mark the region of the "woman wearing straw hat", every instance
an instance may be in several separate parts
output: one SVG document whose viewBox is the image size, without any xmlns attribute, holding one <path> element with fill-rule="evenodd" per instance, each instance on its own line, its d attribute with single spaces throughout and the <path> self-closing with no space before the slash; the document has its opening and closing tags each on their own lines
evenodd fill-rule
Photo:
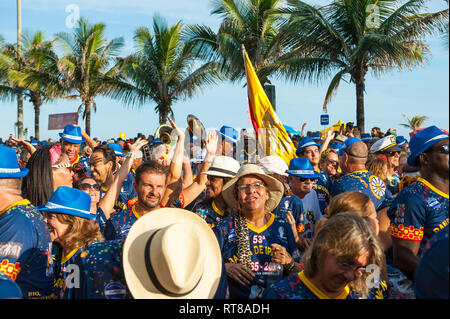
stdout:
<svg viewBox="0 0 450 319">
<path fill-rule="evenodd" d="M 228 206 L 223 198 L 222 193 L 223 186 L 232 178 L 235 176 L 240 166 L 238 161 L 228 156 L 215 156 L 208 170 L 200 174 L 207 176 L 205 195 L 205 198 L 200 202 L 194 206 L 193 211 L 194 212 L 205 220 L 208 225 L 213 228 L 225 217 L 232 214 L 233 212 Z"/>
<path fill-rule="evenodd" d="M 53 269 L 55 277 L 54 286 L 57 298 L 65 299 L 108 298 L 124 298 L 129 297 L 122 268 L 122 258 L 123 240 L 104 242 L 98 225 L 94 220 L 97 215 L 90 212 L 91 202 L 90 195 L 80 190 L 63 186 L 54 192 L 47 203 L 36 208 L 42 212 L 49 229 L 50 237 L 58 251 L 55 255 Z"/>
<path fill-rule="evenodd" d="M 271 211 L 279 204 L 284 192 L 284 188 L 281 182 L 266 174 L 260 166 L 252 164 L 248 164 L 241 167 L 237 173 L 224 187 L 222 192 L 224 199 L 229 207 L 238 211 L 237 215 L 228 217 L 221 221 L 214 230 L 218 239 L 228 278 L 229 297 L 233 299 L 246 298 L 255 298 L 259 296 L 267 285 L 268 281 L 277 280 L 299 268 L 295 261 L 301 258 L 292 231 L 287 221 L 276 217 Z"/>
</svg>

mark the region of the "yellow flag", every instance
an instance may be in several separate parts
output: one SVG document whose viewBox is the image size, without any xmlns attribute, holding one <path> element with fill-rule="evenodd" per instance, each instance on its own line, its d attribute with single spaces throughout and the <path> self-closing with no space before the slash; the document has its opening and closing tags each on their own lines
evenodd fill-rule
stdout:
<svg viewBox="0 0 450 319">
<path fill-rule="evenodd" d="M 248 95 L 249 107 L 251 120 L 259 142 L 258 149 L 258 153 L 260 157 L 271 155 L 276 155 L 282 158 L 289 165 L 290 160 L 296 157 L 295 153 L 296 149 L 293 143 L 277 115 L 274 111 L 272 106 L 258 78 L 246 51 L 243 47 L 244 60 L 246 71 Z"/>
</svg>

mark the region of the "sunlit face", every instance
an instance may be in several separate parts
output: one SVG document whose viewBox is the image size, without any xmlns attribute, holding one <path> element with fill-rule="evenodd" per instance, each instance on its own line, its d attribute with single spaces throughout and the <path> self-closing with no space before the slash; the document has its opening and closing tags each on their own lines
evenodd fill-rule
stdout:
<svg viewBox="0 0 450 319">
<path fill-rule="evenodd" d="M 399 166 L 400 151 L 396 151 L 394 152 L 389 152 L 385 153 L 387 159 L 388 167 L 394 168 Z"/>
<path fill-rule="evenodd" d="M 76 159 L 79 152 L 80 144 L 77 144 L 71 143 L 63 139 L 62 140 L 61 147 L 62 147 L 64 154 L 65 152 L 68 156 L 70 161 L 74 161 Z"/>
<path fill-rule="evenodd" d="M 292 192 L 296 195 L 300 197 L 304 197 L 307 194 L 311 192 L 313 186 L 317 180 L 317 179 L 306 178 L 302 178 L 297 176 L 289 176 L 289 184 Z"/>
<path fill-rule="evenodd" d="M 313 167 L 319 164 L 320 159 L 319 148 L 316 146 L 307 146 L 303 152 L 302 158 L 303 157 L 307 157 Z"/>
<path fill-rule="evenodd" d="M 339 166 L 339 158 L 337 154 L 333 152 L 329 152 L 324 160 L 322 167 L 325 172 L 326 173 L 331 176 L 335 176 L 337 173 Z"/>
<path fill-rule="evenodd" d="M 269 198 L 269 194 L 263 180 L 257 177 L 252 175 L 248 175 L 240 178 L 236 185 L 238 200 L 242 211 L 252 211 L 264 209 L 265 204 Z"/>
<path fill-rule="evenodd" d="M 112 170 L 113 164 L 112 160 L 111 162 L 105 163 L 105 159 L 103 154 L 101 151 L 97 151 L 92 154 L 90 158 L 90 169 L 92 173 L 92 176 L 97 183 L 101 185 L 105 184 L 106 181 L 108 177 Z"/>
<path fill-rule="evenodd" d="M 57 214 L 47 212 L 43 212 L 44 220 L 47 224 L 49 230 L 51 242 L 60 242 L 64 237 L 67 232 L 70 228 L 70 225 L 62 222 L 57 218 Z"/>
<path fill-rule="evenodd" d="M 166 189 L 166 175 L 152 172 L 144 172 L 141 176 L 139 184 L 133 183 L 134 188 L 137 194 L 139 204 L 149 210 L 153 209 L 158 208 L 162 200 L 164 193 Z"/>
<path fill-rule="evenodd" d="M 73 185 L 73 178 L 74 174 L 72 170 L 72 167 L 67 155 L 63 153 L 62 152 L 60 159 L 59 164 L 56 165 L 62 166 L 66 166 L 67 167 L 56 168 L 52 168 L 53 183 L 54 189 L 55 191 L 58 187 L 63 186 L 72 187 Z"/>
<path fill-rule="evenodd" d="M 426 158 L 428 162 L 427 166 L 431 168 L 434 172 L 438 173 L 442 177 L 448 180 L 449 172 L 449 160 L 448 147 L 445 153 L 444 147 L 449 144 L 449 139 L 444 140 L 440 141 L 431 147 L 421 156 Z"/>
<path fill-rule="evenodd" d="M 362 254 L 350 262 L 344 262 L 340 260 L 334 255 L 327 253 L 323 258 L 322 264 L 315 278 L 320 282 L 326 293 L 330 293 L 337 294 L 343 291 L 346 285 L 360 278 L 364 273 L 364 267 L 368 266 L 369 257 L 369 253 Z"/>
<path fill-rule="evenodd" d="M 87 178 L 82 181 L 82 182 L 80 186 L 80 190 L 90 195 L 91 199 L 91 205 L 95 205 L 99 202 L 100 198 L 100 189 L 99 184 L 97 184 L 95 180 L 91 178 Z"/>
<path fill-rule="evenodd" d="M 205 197 L 208 199 L 212 199 L 217 197 L 221 194 L 224 183 L 223 182 L 223 178 L 221 177 L 214 176 L 208 175 L 206 184 Z"/>
</svg>

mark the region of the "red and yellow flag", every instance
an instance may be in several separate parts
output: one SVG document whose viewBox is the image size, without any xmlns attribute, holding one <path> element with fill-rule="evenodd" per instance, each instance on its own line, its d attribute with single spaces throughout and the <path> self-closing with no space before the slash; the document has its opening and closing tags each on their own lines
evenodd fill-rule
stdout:
<svg viewBox="0 0 450 319">
<path fill-rule="evenodd" d="M 282 158 L 289 165 L 290 160 L 296 157 L 295 153 L 296 149 L 280 120 L 274 111 L 272 106 L 258 78 L 246 51 L 243 47 L 244 61 L 246 71 L 249 106 L 251 121 L 257 136 L 259 144 L 259 153 L 260 157 L 271 155 L 276 155 Z"/>
</svg>

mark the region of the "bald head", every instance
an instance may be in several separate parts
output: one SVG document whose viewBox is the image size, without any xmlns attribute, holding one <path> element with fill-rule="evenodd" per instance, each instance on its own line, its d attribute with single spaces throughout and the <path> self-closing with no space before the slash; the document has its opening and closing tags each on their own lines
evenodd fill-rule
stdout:
<svg viewBox="0 0 450 319">
<path fill-rule="evenodd" d="M 368 154 L 368 150 L 367 146 L 364 142 L 360 141 L 354 143 L 348 147 L 345 151 L 349 157 L 349 161 L 352 163 L 365 164 L 367 160 Z"/>
</svg>

